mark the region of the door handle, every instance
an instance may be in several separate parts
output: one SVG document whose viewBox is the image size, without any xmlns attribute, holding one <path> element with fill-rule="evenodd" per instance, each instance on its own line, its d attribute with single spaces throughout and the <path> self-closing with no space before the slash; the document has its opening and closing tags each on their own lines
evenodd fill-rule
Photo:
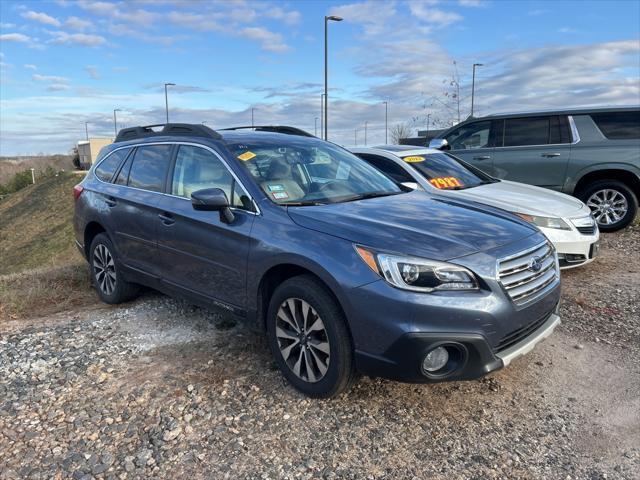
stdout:
<svg viewBox="0 0 640 480">
<path fill-rule="evenodd" d="M 476 160 L 487 160 L 491 159 L 491 156 L 487 155 L 484 155 L 480 156 L 474 156 L 473 159 Z"/>
<path fill-rule="evenodd" d="M 166 212 L 163 212 L 158 215 L 164 225 L 169 226 L 174 224 L 175 220 L 172 215 Z"/>
<path fill-rule="evenodd" d="M 550 158 L 562 156 L 561 155 L 560 153 L 544 153 L 540 155 L 543 157 Z"/>
<path fill-rule="evenodd" d="M 117 201 L 112 197 L 108 197 L 105 199 L 105 203 L 110 207 L 114 207 L 117 205 Z"/>
</svg>

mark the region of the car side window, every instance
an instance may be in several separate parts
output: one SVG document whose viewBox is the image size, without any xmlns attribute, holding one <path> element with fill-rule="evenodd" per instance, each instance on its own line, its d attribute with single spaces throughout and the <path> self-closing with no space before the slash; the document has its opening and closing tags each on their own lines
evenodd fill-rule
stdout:
<svg viewBox="0 0 640 480">
<path fill-rule="evenodd" d="M 105 182 L 110 182 L 122 161 L 129 153 L 131 149 L 129 148 L 116 150 L 98 164 L 95 170 L 96 177 Z"/>
<path fill-rule="evenodd" d="M 550 133 L 550 117 L 546 116 L 542 117 L 508 118 L 505 120 L 504 133 L 504 146 L 522 146 L 545 145 L 549 143 Z"/>
<path fill-rule="evenodd" d="M 448 135 L 446 139 L 452 150 L 477 149 L 490 147 L 490 141 L 491 121 L 481 121 L 462 126 Z"/>
<path fill-rule="evenodd" d="M 171 158 L 172 145 L 150 145 L 138 147 L 134 155 L 128 178 L 128 186 L 149 191 L 160 192 L 164 191 L 164 185 L 167 172 Z"/>
<path fill-rule="evenodd" d="M 133 158 L 133 155 L 129 155 L 125 162 L 120 169 L 115 179 L 114 183 L 120 185 L 126 186 L 128 182 L 129 175 Z"/>
<path fill-rule="evenodd" d="M 408 182 L 414 183 L 415 181 L 410 174 L 401 167 L 391 160 L 378 155 L 368 154 L 358 154 L 358 156 L 372 165 L 389 177 L 399 183 Z"/>
<path fill-rule="evenodd" d="M 640 139 L 640 111 L 632 111 L 630 112 L 619 112 L 597 113 L 591 114 L 592 118 L 605 137 L 609 139 Z"/>
<path fill-rule="evenodd" d="M 172 179 L 171 194 L 190 199 L 192 193 L 201 189 L 218 188 L 224 191 L 232 207 L 251 209 L 251 203 L 247 194 L 237 182 L 224 163 L 216 156 L 206 149 L 194 146 L 181 145 L 178 150 Z"/>
</svg>

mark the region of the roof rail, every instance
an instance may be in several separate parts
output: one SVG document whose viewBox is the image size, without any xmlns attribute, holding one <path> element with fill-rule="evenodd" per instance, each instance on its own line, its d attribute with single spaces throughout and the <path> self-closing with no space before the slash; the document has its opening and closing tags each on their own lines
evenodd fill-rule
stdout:
<svg viewBox="0 0 640 480">
<path fill-rule="evenodd" d="M 173 123 L 161 124 L 133 127 L 121 129 L 116 136 L 114 143 L 127 141 L 137 139 L 158 136 L 191 136 L 206 137 L 216 139 L 220 139 L 221 135 L 207 126 L 199 124 Z M 154 130 L 153 127 L 164 127 L 159 130 Z"/>
<path fill-rule="evenodd" d="M 221 130 L 231 130 L 252 129 L 256 131 L 270 132 L 277 133 L 310 137 L 315 137 L 315 136 L 304 130 L 295 127 L 283 125 L 263 125 L 259 126 L 245 126 L 231 127 L 220 129 Z"/>
</svg>

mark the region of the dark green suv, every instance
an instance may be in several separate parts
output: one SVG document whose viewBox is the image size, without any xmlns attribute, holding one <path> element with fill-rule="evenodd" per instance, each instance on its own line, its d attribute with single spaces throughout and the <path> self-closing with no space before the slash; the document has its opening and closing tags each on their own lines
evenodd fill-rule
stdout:
<svg viewBox="0 0 640 480">
<path fill-rule="evenodd" d="M 471 118 L 444 132 L 440 138 L 431 141 L 429 147 L 447 150 L 496 177 L 549 188 L 576 196 L 590 206 L 601 231 L 614 231 L 625 227 L 633 221 L 637 212 L 640 193 L 640 107 L 608 107 L 490 115 L 478 118 Z"/>
</svg>

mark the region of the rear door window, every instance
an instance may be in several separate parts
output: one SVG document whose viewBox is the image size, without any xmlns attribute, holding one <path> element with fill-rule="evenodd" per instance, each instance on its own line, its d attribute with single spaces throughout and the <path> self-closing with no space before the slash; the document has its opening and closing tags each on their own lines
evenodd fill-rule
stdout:
<svg viewBox="0 0 640 480">
<path fill-rule="evenodd" d="M 469 124 L 463 126 L 449 134 L 446 138 L 452 150 L 473 149 L 486 148 L 491 146 L 490 141 L 491 121 L 483 121 Z"/>
<path fill-rule="evenodd" d="M 110 182 L 113 176 L 114 175 L 123 159 L 127 157 L 131 149 L 128 148 L 116 150 L 98 164 L 95 170 L 96 177 L 105 182 Z"/>
<path fill-rule="evenodd" d="M 545 145 L 549 143 L 550 117 L 527 117 L 523 118 L 509 118 L 505 120 L 504 135 L 504 146 L 518 146 L 541 145 Z"/>
<path fill-rule="evenodd" d="M 630 112 L 615 112 L 591 114 L 592 118 L 605 137 L 609 139 L 640 139 L 640 111 L 634 111 Z"/>
<path fill-rule="evenodd" d="M 163 192 L 166 177 L 171 158 L 172 145 L 150 145 L 138 147 L 135 153 L 129 174 L 128 186 L 145 190 L 159 192 Z"/>
</svg>

